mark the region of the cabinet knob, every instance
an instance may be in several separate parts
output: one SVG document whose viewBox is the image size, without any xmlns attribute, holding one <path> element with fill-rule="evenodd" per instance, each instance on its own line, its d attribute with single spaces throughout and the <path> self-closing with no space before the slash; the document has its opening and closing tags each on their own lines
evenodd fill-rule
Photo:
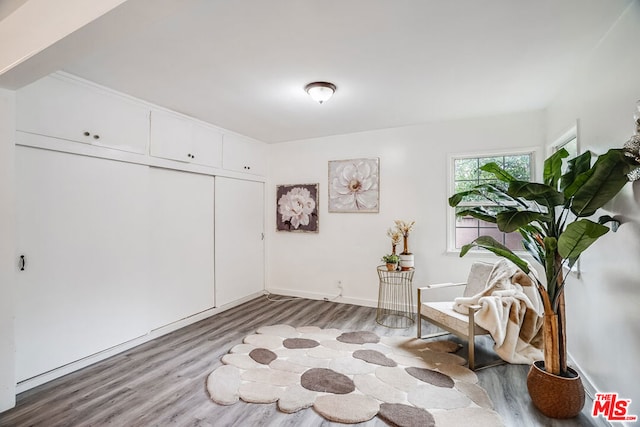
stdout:
<svg viewBox="0 0 640 427">
<path fill-rule="evenodd" d="M 86 131 L 82 134 L 85 136 L 90 136 L 90 132 Z"/>
<path fill-rule="evenodd" d="M 101 137 L 100 136 L 96 134 L 92 136 L 94 137 L 93 138 L 96 140 L 97 140 Z"/>
</svg>

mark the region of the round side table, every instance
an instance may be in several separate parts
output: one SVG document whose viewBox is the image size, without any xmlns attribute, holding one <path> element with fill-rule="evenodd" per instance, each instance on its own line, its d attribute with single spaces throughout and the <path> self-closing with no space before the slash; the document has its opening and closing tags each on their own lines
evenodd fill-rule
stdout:
<svg viewBox="0 0 640 427">
<path fill-rule="evenodd" d="M 415 323 L 415 317 L 413 299 L 413 289 L 412 282 L 414 273 L 414 269 L 402 271 L 388 271 L 386 265 L 382 265 L 377 267 L 379 279 L 379 292 L 376 322 L 384 326 L 392 328 L 407 328 L 411 326 Z"/>
</svg>

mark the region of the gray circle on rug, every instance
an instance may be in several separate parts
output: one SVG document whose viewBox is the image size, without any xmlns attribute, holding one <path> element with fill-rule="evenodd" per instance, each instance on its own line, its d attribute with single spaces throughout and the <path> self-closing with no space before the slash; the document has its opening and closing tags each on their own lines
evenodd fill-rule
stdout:
<svg viewBox="0 0 640 427">
<path fill-rule="evenodd" d="M 320 345 L 320 343 L 314 340 L 302 338 L 288 338 L 283 341 L 283 347 L 290 349 L 297 349 L 312 348 L 316 347 Z"/>
<path fill-rule="evenodd" d="M 353 332 L 347 332 L 342 334 L 335 339 L 341 342 L 356 344 L 375 343 L 379 343 L 380 339 L 378 335 L 372 332 L 366 331 L 357 331 Z"/>
<path fill-rule="evenodd" d="M 347 376 L 334 371 L 330 369 L 320 368 L 312 368 L 305 372 L 301 377 L 301 385 L 308 390 L 338 394 L 347 394 L 353 392 L 355 389 L 355 383 Z"/>
<path fill-rule="evenodd" d="M 396 367 L 397 363 L 393 360 L 387 357 L 383 354 L 375 350 L 356 350 L 353 354 L 353 358 L 359 359 L 372 364 L 389 367 Z"/>
<path fill-rule="evenodd" d="M 270 350 L 263 348 L 256 348 L 249 353 L 250 357 L 257 362 L 264 365 L 268 365 L 277 358 L 276 354 Z"/>
<path fill-rule="evenodd" d="M 436 426 L 434 416 L 429 412 L 421 408 L 417 408 L 413 406 L 401 404 L 381 403 L 378 416 L 387 422 L 392 426 L 405 427 L 432 427 Z"/>
<path fill-rule="evenodd" d="M 405 368 L 407 373 L 421 381 L 440 387 L 449 388 L 453 388 L 454 382 L 452 378 L 447 375 L 429 369 L 412 367 Z"/>
</svg>

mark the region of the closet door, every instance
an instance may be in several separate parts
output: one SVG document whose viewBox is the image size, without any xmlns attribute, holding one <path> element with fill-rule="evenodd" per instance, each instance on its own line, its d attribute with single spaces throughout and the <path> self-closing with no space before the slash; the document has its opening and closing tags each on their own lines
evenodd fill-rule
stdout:
<svg viewBox="0 0 640 427">
<path fill-rule="evenodd" d="M 160 327 L 213 307 L 214 299 L 214 177 L 164 169 L 150 168 L 150 204 L 151 244 L 150 261 L 151 291 L 150 297 L 151 329 Z"/>
<path fill-rule="evenodd" d="M 25 147 L 16 146 L 16 201 L 18 220 L 18 254 L 25 255 L 25 270 L 18 272 L 16 294 L 16 380 L 21 381 L 143 335 L 148 331 L 147 299 L 149 294 L 147 273 L 148 231 L 147 185 L 148 167 Z"/>
<path fill-rule="evenodd" d="M 216 306 L 221 306 L 264 290 L 264 183 L 258 182 L 216 177 L 215 212 L 215 226 L 216 230 L 215 241 Z"/>
</svg>

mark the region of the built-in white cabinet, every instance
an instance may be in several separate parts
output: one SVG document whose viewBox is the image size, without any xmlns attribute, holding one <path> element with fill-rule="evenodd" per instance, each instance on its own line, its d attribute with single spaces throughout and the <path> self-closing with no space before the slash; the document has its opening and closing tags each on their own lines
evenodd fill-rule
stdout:
<svg viewBox="0 0 640 427">
<path fill-rule="evenodd" d="M 151 114 L 150 139 L 150 155 L 157 157 L 219 168 L 222 166 L 222 133 L 216 129 L 179 115 L 170 112 L 159 110 L 153 110 Z"/>
<path fill-rule="evenodd" d="M 215 184 L 215 222 L 216 226 L 215 243 L 216 306 L 222 306 L 252 294 L 258 293 L 264 290 L 264 183 L 220 177 L 216 177 Z"/>
<path fill-rule="evenodd" d="M 214 307 L 214 177 L 210 176 L 157 168 L 149 168 L 150 224 L 150 259 L 149 270 L 151 287 L 149 299 L 150 321 L 152 330 Z"/>
<path fill-rule="evenodd" d="M 16 125 L 17 130 L 88 144 L 142 154 L 147 152 L 149 137 L 149 118 L 150 110 L 142 104 L 106 90 L 76 81 L 62 75 L 50 75 L 16 91 L 17 120 Z"/>
<path fill-rule="evenodd" d="M 234 134 L 224 134 L 223 145 L 223 168 L 229 170 L 263 176 L 267 174 L 266 153 L 266 145 L 252 141 Z"/>
<path fill-rule="evenodd" d="M 148 277 L 149 211 L 147 207 L 148 167 L 139 165 L 18 146 L 16 150 L 16 176 L 17 254 L 26 256 L 24 270 L 17 272 L 15 292 L 16 375 L 19 382 L 144 335 L 148 332 L 148 302 L 151 284 Z"/>
</svg>

